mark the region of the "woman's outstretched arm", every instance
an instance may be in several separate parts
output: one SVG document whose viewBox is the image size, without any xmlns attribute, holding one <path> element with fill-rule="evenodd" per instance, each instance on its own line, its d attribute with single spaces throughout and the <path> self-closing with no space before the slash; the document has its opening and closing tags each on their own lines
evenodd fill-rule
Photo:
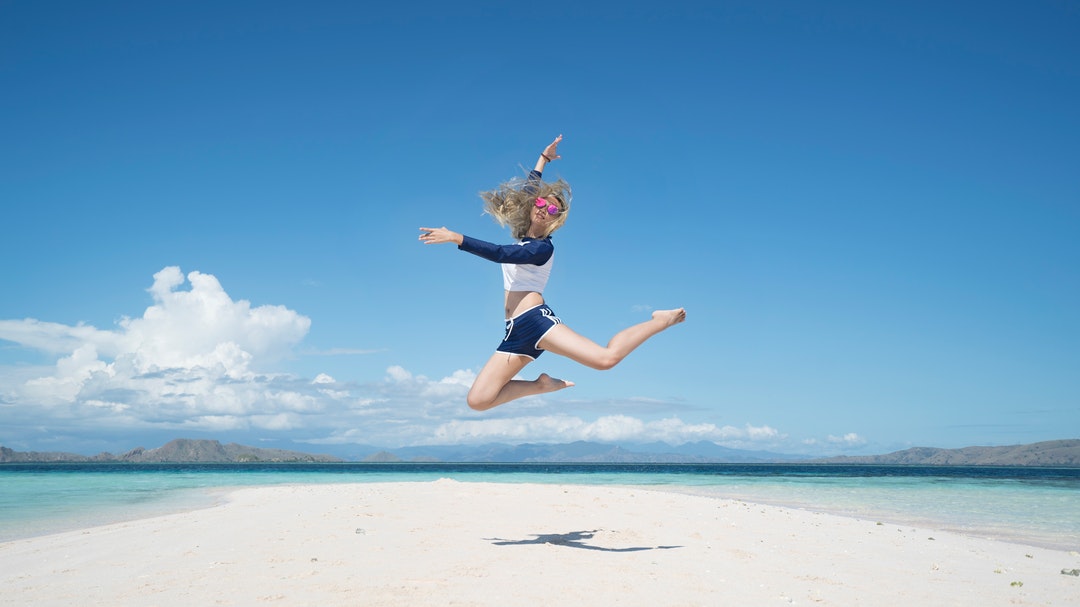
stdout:
<svg viewBox="0 0 1080 607">
<path fill-rule="evenodd" d="M 488 260 L 499 263 L 543 265 L 549 260 L 555 250 L 549 239 L 530 239 L 524 242 L 504 245 L 499 245 L 466 236 L 443 227 L 437 228 L 429 228 L 421 227 L 419 240 L 425 244 L 453 243 L 458 245 L 458 249 L 468 252 Z"/>
</svg>

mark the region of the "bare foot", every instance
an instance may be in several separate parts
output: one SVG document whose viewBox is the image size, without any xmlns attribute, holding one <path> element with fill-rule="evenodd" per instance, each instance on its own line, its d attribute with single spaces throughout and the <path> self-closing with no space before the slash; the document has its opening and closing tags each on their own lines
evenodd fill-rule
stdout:
<svg viewBox="0 0 1080 607">
<path fill-rule="evenodd" d="M 545 373 L 541 373 L 534 382 L 540 390 L 538 393 L 544 393 L 551 392 L 566 388 L 575 385 L 572 381 L 566 381 L 552 377 Z"/>
<path fill-rule="evenodd" d="M 652 312 L 652 319 L 664 322 L 666 328 L 682 322 L 686 319 L 686 311 L 682 308 L 670 310 L 660 310 Z"/>
</svg>

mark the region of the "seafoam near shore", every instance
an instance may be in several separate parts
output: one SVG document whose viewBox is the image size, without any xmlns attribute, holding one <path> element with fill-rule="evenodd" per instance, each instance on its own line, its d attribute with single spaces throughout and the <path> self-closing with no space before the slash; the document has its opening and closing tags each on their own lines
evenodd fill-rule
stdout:
<svg viewBox="0 0 1080 607">
<path fill-rule="evenodd" d="M 476 483 L 443 480 L 422 482 L 279 486 L 238 489 L 216 507 L 0 544 L 0 605 L 366 605 L 837 605 L 1075 605 L 1080 599 L 1080 578 L 1061 572 L 1080 568 L 1080 554 L 894 524 L 715 498 L 613 486 Z"/>
</svg>

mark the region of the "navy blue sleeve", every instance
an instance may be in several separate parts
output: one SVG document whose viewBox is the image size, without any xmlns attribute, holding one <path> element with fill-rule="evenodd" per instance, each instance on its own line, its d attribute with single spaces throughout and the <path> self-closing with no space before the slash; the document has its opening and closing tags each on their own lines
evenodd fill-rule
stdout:
<svg viewBox="0 0 1080 607">
<path fill-rule="evenodd" d="M 522 241 L 524 242 L 505 245 L 498 245 L 463 235 L 463 242 L 457 248 L 476 255 L 488 260 L 499 263 L 541 265 L 547 262 L 552 256 L 554 248 L 550 238 Z"/>
<path fill-rule="evenodd" d="M 522 188 L 523 191 L 529 194 L 534 194 L 538 192 L 538 185 L 542 177 L 542 173 L 534 169 L 530 171 L 525 184 Z"/>
</svg>

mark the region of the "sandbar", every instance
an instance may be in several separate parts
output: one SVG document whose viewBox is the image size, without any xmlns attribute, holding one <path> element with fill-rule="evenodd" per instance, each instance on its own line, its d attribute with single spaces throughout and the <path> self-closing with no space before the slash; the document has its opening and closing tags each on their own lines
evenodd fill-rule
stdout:
<svg viewBox="0 0 1080 607">
<path fill-rule="evenodd" d="M 186 512 L 0 543 L 0 605 L 208 606 L 213 605 L 511 606 L 608 605 L 643 606 L 756 605 L 918 606 L 1080 605 L 1080 578 L 1062 572 L 1080 568 L 1078 553 L 922 528 L 734 500 L 629 487 L 442 481 L 270 486 L 235 489 L 220 505 Z"/>
</svg>

